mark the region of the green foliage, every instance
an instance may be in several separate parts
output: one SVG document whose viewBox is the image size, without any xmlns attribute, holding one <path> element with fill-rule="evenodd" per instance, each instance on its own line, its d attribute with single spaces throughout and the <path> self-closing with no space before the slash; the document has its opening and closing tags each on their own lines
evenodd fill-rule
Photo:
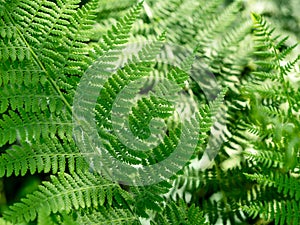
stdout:
<svg viewBox="0 0 300 225">
<path fill-rule="evenodd" d="M 252 13 L 252 23 L 243 13 L 243 2 L 237 0 L 228 5 L 221 0 L 206 1 L 202 0 L 151 0 L 138 3 L 130 0 L 82 1 L 78 0 L 36 1 L 23 0 L 13 1 L 0 0 L 0 178 L 0 224 L 140 224 L 144 219 L 153 224 L 246 224 L 272 223 L 277 224 L 299 224 L 300 193 L 299 174 L 300 121 L 298 56 L 294 57 L 297 46 L 288 44 L 288 38 L 275 34 L 275 27 L 258 14 Z M 171 166 L 161 166 L 161 172 L 151 171 L 147 175 L 148 183 L 154 176 L 162 178 L 160 182 L 144 186 L 136 186 L 108 179 L 107 174 L 112 172 L 97 168 L 108 165 L 90 143 L 96 133 L 109 154 L 119 161 L 136 166 L 151 166 L 171 156 L 183 135 L 187 143 Z M 160 81 L 165 77 L 178 85 L 179 90 L 195 100 L 198 112 L 183 132 L 183 125 L 174 114 L 172 102 L 159 97 L 154 92 L 171 96 L 178 91 Z M 124 106 L 117 108 L 118 112 L 129 111 L 128 128 L 121 138 L 115 131 L 124 127 L 124 122 L 112 113 L 114 105 L 127 86 L 142 78 L 146 78 L 146 84 L 158 83 L 157 88 L 135 102 L 136 93 L 128 91 L 129 95 L 122 95 Z M 20 199 L 8 196 L 14 190 L 8 190 L 19 177 L 29 177 L 37 174 L 41 182 L 37 189 Z M 83 128 L 90 129 L 90 122 L 74 111 L 76 107 L 91 117 L 98 127 L 90 133 L 82 134 L 80 143 L 73 123 L 81 124 Z M 94 108 L 85 98 L 76 106 L 77 92 L 83 79 L 90 79 L 89 90 L 81 96 L 96 99 Z M 181 110 L 190 112 L 194 105 L 185 96 L 171 100 L 181 104 Z M 159 145 L 152 147 L 151 134 L 161 134 L 163 123 L 166 129 Z M 136 150 L 132 146 L 130 133 L 147 143 Z M 144 183 L 141 169 L 132 184 Z M 189 152 L 192 157 L 186 163 L 184 158 Z M 125 52 L 133 49 L 133 53 L 130 58 Z M 196 145 L 192 147 L 193 137 L 197 137 Z M 124 172 L 121 167 L 115 174 Z"/>
<path fill-rule="evenodd" d="M 188 207 L 185 202 L 182 200 L 177 203 L 173 202 L 172 202 L 166 205 L 164 210 L 161 214 L 157 215 L 158 219 L 156 220 L 158 221 L 152 224 L 183 224 L 190 225 L 195 224 L 204 225 L 208 224 L 203 216 L 203 212 L 201 212 L 199 208 L 194 205 Z"/>
<path fill-rule="evenodd" d="M 14 222 L 30 221 L 36 218 L 37 214 L 41 211 L 48 216 L 51 212 L 55 213 L 64 211 L 69 212 L 72 208 L 75 209 L 102 206 L 105 202 L 108 205 L 117 204 L 121 204 L 125 202 L 124 197 L 128 201 L 129 196 L 127 192 L 121 190 L 121 188 L 116 184 L 107 182 L 99 176 L 93 176 L 90 172 L 82 173 L 79 172 L 71 176 L 65 173 L 58 173 L 57 177 L 52 175 L 51 182 L 44 182 L 42 186 L 40 186 L 38 190 L 29 195 L 19 203 L 17 203 L 10 208 L 4 215 L 7 219 Z M 24 217 L 17 217 L 14 215 L 21 215 Z"/>
</svg>

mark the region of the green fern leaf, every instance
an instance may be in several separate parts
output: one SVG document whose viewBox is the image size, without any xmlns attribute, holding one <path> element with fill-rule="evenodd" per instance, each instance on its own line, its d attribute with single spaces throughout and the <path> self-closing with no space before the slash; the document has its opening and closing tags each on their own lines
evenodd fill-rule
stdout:
<svg viewBox="0 0 300 225">
<path fill-rule="evenodd" d="M 63 139 L 61 140 L 55 139 L 44 138 L 38 141 L 34 141 L 31 143 L 22 142 L 20 146 L 15 145 L 4 154 L 0 155 L 0 177 L 6 176 L 8 177 L 12 175 L 12 174 L 24 176 L 28 171 L 31 174 L 45 172 L 43 173 L 53 172 L 51 173 L 63 172 L 67 171 L 73 172 L 78 169 L 83 169 L 87 167 L 85 159 L 83 157 L 85 154 L 79 151 L 74 142 Z M 90 157 L 94 155 L 90 153 L 86 153 L 86 157 Z"/>
<path fill-rule="evenodd" d="M 52 212 L 54 213 L 63 211 L 70 212 L 71 209 L 77 209 L 81 208 L 102 206 L 106 202 L 111 206 L 114 196 L 120 195 L 130 200 L 130 195 L 124 193 L 120 194 L 122 191 L 118 185 L 105 181 L 101 176 L 93 174 L 89 172 L 79 172 L 76 174 L 71 175 L 63 173 L 59 173 L 57 177 L 51 175 L 51 182 L 43 182 L 43 185 L 35 192 L 29 195 L 19 203 L 17 203 L 12 206 L 5 212 L 5 216 L 9 221 L 20 222 L 34 220 L 39 212 L 42 210 L 48 215 Z"/>
<path fill-rule="evenodd" d="M 158 214 L 154 221 L 151 221 L 151 224 L 185 224 L 189 225 L 196 224 L 203 225 L 208 224 L 203 216 L 203 214 L 198 207 L 193 206 L 187 207 L 185 202 L 181 199 L 178 203 L 172 202 L 166 205 L 165 209 L 162 214 Z"/>
<path fill-rule="evenodd" d="M 89 213 L 82 211 L 76 212 L 77 217 L 75 221 L 73 219 L 72 224 L 80 225 L 83 224 L 100 224 L 98 225 L 103 224 L 103 225 L 110 224 L 117 224 L 121 225 L 125 224 L 130 225 L 135 225 L 140 224 L 139 219 L 128 210 L 121 209 L 109 207 L 98 207 L 98 209 L 88 212 Z"/>
</svg>

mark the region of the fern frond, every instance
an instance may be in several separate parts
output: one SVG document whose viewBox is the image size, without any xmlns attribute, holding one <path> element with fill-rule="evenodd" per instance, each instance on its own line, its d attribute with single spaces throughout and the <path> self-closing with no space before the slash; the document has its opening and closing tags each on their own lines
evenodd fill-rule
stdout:
<svg viewBox="0 0 300 225">
<path fill-rule="evenodd" d="M 41 210 L 38 215 L 37 222 L 38 225 L 56 225 L 54 218 L 50 215 L 49 216 L 45 210 Z"/>
<path fill-rule="evenodd" d="M 97 54 L 97 57 L 100 57 L 104 55 L 105 52 L 108 57 L 107 53 L 114 48 L 116 51 L 118 44 L 119 46 L 128 42 L 129 34 L 134 22 L 136 21 L 136 19 L 140 12 L 142 6 L 141 4 L 143 3 L 139 3 L 128 13 L 123 17 L 125 18 L 120 19 L 117 24 L 112 26 L 111 30 L 107 30 L 107 35 L 103 36 L 100 41 L 99 46 L 95 45 L 94 47 Z"/>
<path fill-rule="evenodd" d="M 281 224 L 279 225 L 288 224 L 295 225 L 299 224 L 300 220 L 299 215 L 299 206 L 300 208 L 299 202 L 298 202 L 294 200 L 282 201 L 275 201 L 275 200 L 271 202 L 262 201 L 264 202 L 253 203 L 249 206 L 242 206 L 242 209 L 246 211 L 250 216 L 255 217 L 260 214 L 265 220 L 270 222 L 273 220 L 275 225 Z"/>
<path fill-rule="evenodd" d="M 73 209 L 75 209 L 101 206 L 105 204 L 111 205 L 114 200 L 118 199 L 117 202 L 124 198 L 128 200 L 131 197 L 118 186 L 118 185 L 105 180 L 101 176 L 93 174 L 87 171 L 88 172 L 78 172 L 71 175 L 64 173 L 58 173 L 57 177 L 51 175 L 51 182 L 43 182 L 43 186 L 39 186 L 39 189 L 33 193 L 29 195 L 19 203 L 14 204 L 4 213 L 4 217 L 10 221 L 15 222 L 13 223 L 28 222 L 35 219 L 38 213 L 42 210 L 48 215 L 52 212 L 53 213 L 66 211 L 69 212 Z"/>
<path fill-rule="evenodd" d="M 221 14 L 210 20 L 205 21 L 199 20 L 196 19 L 196 26 L 198 29 L 197 23 L 199 24 L 200 23 L 199 31 L 200 30 L 204 28 L 204 32 L 199 32 L 197 35 L 195 40 L 208 47 L 214 41 L 216 37 L 215 36 L 220 34 L 221 33 L 226 29 L 231 26 L 232 22 L 237 18 L 234 15 L 240 11 L 241 6 L 241 2 L 239 1 L 235 1 L 226 8 Z M 202 23 L 205 25 L 204 26 L 200 24 Z"/>
<path fill-rule="evenodd" d="M 217 72 L 222 71 L 226 72 L 226 67 L 228 68 L 228 65 L 233 65 L 237 66 L 236 61 L 234 64 L 235 56 L 237 55 L 237 51 L 239 51 L 239 45 L 246 44 L 248 44 L 242 42 L 250 32 L 251 27 L 251 23 L 248 22 L 250 21 L 243 22 L 239 27 L 235 28 L 224 35 L 225 35 L 218 43 L 216 47 L 214 47 L 211 58 L 212 60 L 210 63 L 212 68 L 214 69 L 213 72 Z M 217 68 L 217 66 L 222 66 L 222 64 L 225 68 Z M 241 72 L 236 72 L 232 74 L 237 74 L 238 76 Z"/>
<path fill-rule="evenodd" d="M 42 69 L 38 68 L 37 69 L 35 64 L 29 61 L 25 61 L 17 63 L 18 64 L 13 64 L 9 61 L 5 61 L 7 62 L 3 62 L 2 66 L 0 68 L 0 84 L 2 88 L 2 86 L 15 85 L 20 85 L 24 84 L 25 86 L 36 85 L 39 83 L 44 83 L 46 79 L 45 73 Z"/>
<path fill-rule="evenodd" d="M 256 62 L 258 66 L 259 65 L 264 69 L 268 71 L 269 69 L 279 70 L 280 73 L 278 77 L 283 83 L 284 79 L 283 75 L 287 75 L 288 69 L 289 68 L 291 69 L 299 59 L 299 57 L 290 64 L 292 65 L 286 67 L 281 65 L 281 63 L 297 45 L 297 44 L 288 47 L 282 51 L 280 51 L 280 47 L 284 44 L 287 39 L 287 37 L 282 38 L 281 40 L 277 41 L 278 37 L 273 38 L 272 35 L 274 29 L 271 29 L 267 22 L 266 22 L 264 18 L 257 14 L 252 13 L 252 19 L 254 23 L 254 32 L 256 44 L 255 48 L 259 51 L 253 53 L 261 59 Z"/>
<path fill-rule="evenodd" d="M 53 137 L 57 135 L 63 139 L 65 137 L 70 140 L 72 139 L 72 124 L 71 120 L 70 115 L 66 114 L 52 115 L 51 114 L 49 109 L 44 111 L 44 114 L 36 113 L 27 113 L 23 110 L 17 111 L 8 110 L 8 115 L 6 114 L 2 115 L 0 122 L 0 128 L 1 132 L 0 137 L 0 147 L 7 143 L 11 144 L 20 139 L 25 140 L 32 140 L 37 139 L 42 136 L 45 137 Z M 56 108 L 56 105 L 52 106 Z M 57 102 L 52 102 L 55 104 Z"/>
<path fill-rule="evenodd" d="M 202 177 L 202 172 L 196 169 L 191 166 L 188 166 L 183 169 L 183 173 L 177 176 L 177 177 L 174 181 L 174 186 L 177 188 L 173 188 L 170 193 L 173 199 L 177 200 L 177 196 L 173 196 L 177 194 L 178 193 L 174 193 L 175 191 L 184 187 L 185 190 L 193 190 L 197 189 L 202 185 L 203 185 L 201 181 Z"/>
<path fill-rule="evenodd" d="M 60 111 L 63 107 L 63 102 L 60 98 L 49 85 L 51 85 L 46 81 L 42 88 L 40 85 L 27 85 L 26 87 L 21 85 L 8 85 L 4 87 L 0 91 L 0 113 L 6 112 L 9 107 L 13 110 L 23 110 L 26 112 L 39 112 L 48 109 L 52 112 Z"/>
<path fill-rule="evenodd" d="M 277 224 L 299 224 L 299 137 L 300 98 L 298 77 L 291 75 L 300 58 L 287 61 L 297 45 L 287 46 L 287 37 L 273 36 L 274 30 L 260 15 L 252 14 L 254 26 L 252 30 L 242 13 L 243 1 L 203 0 L 150 0 L 136 4 L 135 0 L 116 1 L 80 0 L 14 1 L 0 0 L 0 177 L 27 176 L 37 173 L 42 182 L 38 189 L 7 209 L 2 208 L 2 196 L 0 202 L 1 223 L 24 224 L 139 224 L 141 219 L 148 219 L 153 224 L 207 224 L 206 220 L 213 224 L 221 220 L 225 224 L 252 223 L 251 217 Z M 19 192 L 13 196 L 6 195 L 8 204 L 18 198 Z M 5 195 L 8 189 L 9 179 L 3 178 Z M 181 116 L 189 122 L 183 127 Z M 253 47 L 250 32 L 254 35 L 255 43 Z M 176 88 L 169 84 L 165 80 L 175 83 Z M 157 141 L 151 134 L 159 136 Z"/>
<path fill-rule="evenodd" d="M 59 77 L 63 77 L 72 74 L 65 65 L 67 65 L 74 69 L 77 64 L 76 75 L 82 74 L 82 69 L 86 68 L 88 64 L 87 57 L 88 50 L 87 45 L 82 42 L 87 41 L 88 33 L 86 31 L 90 29 L 91 19 L 91 12 L 93 9 L 93 2 L 77 10 L 79 1 L 72 1 L 64 3 L 60 1 L 56 4 L 49 2 L 41 2 L 37 3 L 25 1 L 21 1 L 15 4 L 5 4 L 3 14 L 1 18 L 1 26 L 8 27 L 15 31 L 14 36 L 5 34 L 3 45 L 0 46 L 0 51 L 6 51 L 5 47 L 11 40 L 15 41 L 14 46 L 11 51 L 18 52 L 20 48 L 30 52 L 30 57 L 24 58 L 20 51 L 18 59 L 12 52 L 10 59 L 6 58 L 2 59 L 3 65 L 1 68 L 1 85 L 7 85 L 4 89 L 0 89 L 2 93 L 1 110 L 4 114 L 1 119 L 1 129 L 7 129 L 6 134 L 1 135 L 0 146 L 4 145 L 7 142 L 12 143 L 20 137 L 30 140 L 37 139 L 40 135 L 53 137 L 57 131 L 61 137 L 68 132 L 65 123 L 71 125 L 70 120 L 71 119 L 69 97 L 64 95 L 59 86 L 63 79 L 55 81 Z M 27 89 L 21 93 L 23 84 L 32 88 L 30 95 Z M 16 79 L 16 72 L 20 72 L 20 76 Z M 60 116 L 49 115 L 54 112 Z M 74 83 L 74 79 L 72 78 L 68 81 Z M 11 110 L 19 109 L 18 111 L 12 112 Z M 22 124 L 22 126 L 15 124 L 17 123 Z M 71 137 L 71 132 L 67 136 Z M 44 115 L 40 114 L 42 110 Z"/>
<path fill-rule="evenodd" d="M 190 206 L 190 207 L 186 205 L 186 203 L 182 200 L 181 199 L 178 203 L 172 202 L 168 203 L 165 207 L 165 209 L 161 214 L 157 214 L 156 218 L 152 221 L 151 220 L 151 224 L 184 224 L 191 225 L 196 224 L 203 225 L 208 224 L 205 219 L 200 209 L 194 205 Z"/>
<path fill-rule="evenodd" d="M 245 156 L 247 160 L 257 163 L 259 163 L 265 167 L 268 168 L 274 167 L 275 168 L 283 168 L 283 164 L 282 159 L 284 155 L 283 153 L 274 151 L 275 150 L 262 149 L 256 150 L 252 149 L 248 148 L 250 149 L 246 149 L 243 153 Z"/>
<path fill-rule="evenodd" d="M 6 15 L 2 21 L 7 25 L 12 27 L 16 30 L 15 34 L 16 34 L 14 47 L 15 49 L 11 49 L 12 53 L 19 51 L 16 49 L 25 49 L 30 52 L 31 57 L 36 61 L 39 67 L 44 70 L 46 69 L 55 72 L 57 68 L 63 68 L 65 60 L 63 56 L 68 56 L 68 52 L 64 53 L 63 50 L 68 42 L 71 43 L 70 47 L 77 42 L 79 43 L 77 34 L 71 36 L 73 25 L 78 26 L 77 22 L 71 19 L 76 13 L 76 9 L 78 6 L 79 1 L 72 1 L 64 3 L 59 1 L 56 6 L 56 4 L 49 2 L 40 2 L 38 3 L 25 1 L 21 1 L 12 8 L 9 13 L 5 10 Z M 16 57 L 11 53 L 11 60 L 15 61 Z M 63 42 L 59 41 L 59 37 L 63 39 Z M 81 40 L 84 40 L 84 36 L 81 35 Z M 64 26 L 71 23 L 70 27 Z M 82 44 L 78 44 L 80 48 L 82 48 Z M 84 62 L 83 57 L 80 61 Z M 10 42 L 10 38 L 6 41 Z M 83 20 L 79 20 L 80 23 Z M 52 43 L 50 45 L 46 43 Z"/>
<path fill-rule="evenodd" d="M 157 184 L 149 186 L 139 187 L 129 187 L 130 192 L 133 194 L 133 198 L 137 200 L 135 202 L 133 205 L 133 212 L 139 216 L 146 218 L 150 217 L 153 213 L 160 213 L 163 211 L 165 198 L 162 196 L 167 193 L 171 187 L 171 185 L 168 181 L 164 181 Z"/>
<path fill-rule="evenodd" d="M 75 172 L 78 169 L 84 170 L 84 168 L 89 169 L 84 157 L 90 157 L 94 156 L 94 153 L 86 153 L 80 152 L 75 144 L 72 140 L 60 139 L 62 140 L 56 139 L 42 138 L 38 141 L 33 141 L 30 143 L 23 142 L 18 145 L 13 145 L 11 149 L 7 150 L 5 153 L 0 156 L 0 177 L 6 176 L 8 177 L 12 175 L 12 174 L 24 176 L 28 171 L 31 174 L 44 172 L 45 173 L 51 172 L 54 174 L 58 172 L 64 172 L 67 170 L 71 173 Z"/>
<path fill-rule="evenodd" d="M 284 194 L 282 195 L 287 196 L 298 201 L 300 198 L 300 188 L 299 180 L 295 178 L 286 175 L 275 173 L 269 173 L 268 175 L 256 174 L 246 174 L 246 177 L 252 180 L 256 181 L 262 185 L 277 188 L 278 192 Z"/>
<path fill-rule="evenodd" d="M 107 207 L 101 206 L 96 209 L 92 210 L 78 210 L 73 212 L 73 214 L 69 214 L 63 215 L 63 219 L 64 221 L 68 221 L 70 225 L 72 224 L 77 225 L 87 224 L 92 225 L 100 225 L 113 224 L 124 225 L 122 224 L 129 225 L 139 225 L 140 223 L 137 216 L 133 214 L 127 209 L 123 209 L 115 207 L 116 208 L 109 206 Z"/>
</svg>

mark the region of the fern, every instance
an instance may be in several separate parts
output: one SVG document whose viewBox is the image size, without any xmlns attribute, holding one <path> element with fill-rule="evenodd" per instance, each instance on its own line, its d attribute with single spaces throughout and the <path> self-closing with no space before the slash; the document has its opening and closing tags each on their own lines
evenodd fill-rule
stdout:
<svg viewBox="0 0 300 225">
<path fill-rule="evenodd" d="M 88 168 L 87 164 L 83 157 L 83 153 L 79 151 L 74 142 L 70 142 L 64 139 L 51 139 L 47 138 L 43 139 L 42 138 L 38 141 L 34 141 L 30 144 L 26 142 L 22 143 L 21 142 L 21 146 L 16 145 L 11 148 L 7 153 L 1 156 L 1 178 L 5 175 L 8 177 L 13 174 L 17 176 L 19 175 L 24 176 L 28 171 L 32 174 L 37 173 L 35 172 L 42 173 L 40 172 L 49 173 L 50 171 L 54 174 L 58 172 L 66 172 L 64 171 L 74 172 L 80 168 Z M 94 156 L 91 152 L 86 154 L 90 156 Z"/>
<path fill-rule="evenodd" d="M 110 207 L 110 208 L 101 207 L 96 210 L 86 213 L 87 212 L 80 213 L 76 213 L 77 217 L 75 221 L 69 214 L 65 216 L 63 221 L 65 221 L 69 218 L 70 224 L 79 224 L 77 225 L 84 224 L 134 224 L 140 224 L 138 219 L 136 215 L 134 215 L 128 210 L 126 210 L 115 208 Z"/>
<path fill-rule="evenodd" d="M 299 187 L 298 189 L 299 184 L 297 183 L 297 179 L 295 179 L 295 178 L 277 174 L 263 175 L 253 174 L 255 175 L 248 175 L 249 178 L 254 180 L 263 185 L 277 187 L 278 191 L 278 192 L 282 193 L 286 196 L 293 198 L 297 201 L 299 200 Z"/>
<path fill-rule="evenodd" d="M 293 76 L 298 65 L 299 56 L 292 57 L 298 45 L 288 45 L 288 38 L 275 35 L 275 29 L 260 15 L 252 13 L 252 24 L 243 9 L 247 4 L 237 0 L 230 4 L 221 0 L 206 1 L 176 0 L 135 2 L 130 0 L 120 2 L 112 0 L 100 1 L 61 0 L 55 1 L 0 1 L 0 178 L 0 224 L 142 224 L 146 221 L 151 224 L 214 224 L 252 224 L 256 223 L 299 224 L 299 103 L 299 82 Z M 11 180 L 35 175 L 42 181 L 37 189 L 25 196 L 13 193 L 17 197 L 6 196 Z"/>
<path fill-rule="evenodd" d="M 111 206 L 114 198 L 120 204 L 124 201 L 123 198 L 130 198 L 130 196 L 120 189 L 118 185 L 112 183 L 106 182 L 99 176 L 93 176 L 90 172 L 82 173 L 78 172 L 77 174 L 70 175 L 63 173 L 59 173 L 57 177 L 52 176 L 51 182 L 44 182 L 42 186 L 35 192 L 30 195 L 20 203 L 16 203 L 4 216 L 9 220 L 16 222 L 29 221 L 35 219 L 38 212 L 43 210 L 48 216 L 51 212 L 55 213 L 57 212 L 68 211 L 72 208 L 76 209 L 80 208 L 101 206 L 106 202 Z M 15 217 L 15 215 L 21 215 L 24 217 Z"/>
<path fill-rule="evenodd" d="M 166 205 L 164 212 L 160 215 L 158 216 L 157 223 L 152 223 L 155 224 L 197 224 L 202 225 L 207 224 L 204 219 L 202 215 L 203 215 L 201 211 L 196 207 L 193 204 L 192 206 L 188 208 L 185 203 L 185 202 L 181 200 L 177 204 L 175 203 L 171 203 Z"/>
<path fill-rule="evenodd" d="M 248 85 L 248 93 L 252 92 L 256 89 L 257 97 L 253 98 L 253 103 L 252 108 L 257 120 L 253 120 L 252 125 L 259 127 L 259 131 L 254 131 L 260 142 L 253 142 L 253 147 L 257 149 L 246 152 L 251 162 L 259 163 L 262 167 L 259 172 L 245 173 L 247 178 L 256 181 L 259 185 L 264 187 L 265 192 L 271 192 L 277 194 L 272 198 L 266 198 L 270 200 L 257 203 L 249 206 L 243 206 L 250 215 L 255 216 L 261 214 L 267 220 L 274 220 L 276 224 L 299 224 L 298 211 L 298 195 L 297 191 L 298 179 L 292 176 L 288 176 L 288 173 L 292 173 L 298 166 L 297 151 L 298 153 L 298 138 L 295 136 L 299 127 L 299 123 L 294 112 L 298 107 L 293 101 L 291 96 L 298 95 L 292 87 L 288 76 L 297 61 L 299 57 L 291 62 L 283 63 L 287 56 L 296 45 L 279 50 L 288 38 L 272 37 L 273 29 L 270 29 L 265 20 L 257 14 L 252 14 L 255 28 L 254 34 L 256 38 L 256 50 L 254 53 L 257 58 L 257 63 L 259 70 L 253 74 L 253 83 L 260 84 L 264 88 L 258 88 L 254 85 Z M 273 91 L 269 91 L 270 87 L 278 87 Z M 270 168 L 271 172 L 264 171 L 263 168 Z M 284 109 L 281 104 L 287 104 Z M 258 155 L 264 158 L 258 157 Z"/>
<path fill-rule="evenodd" d="M 259 204 L 255 204 L 250 208 L 245 207 L 245 211 L 247 211 L 250 215 L 254 216 L 258 214 L 258 213 L 262 213 L 264 220 L 268 222 L 274 220 L 275 218 L 275 224 L 298 224 L 299 222 L 299 218 L 298 214 L 299 208 L 298 204 L 296 201 L 292 200 L 293 201 L 286 201 L 280 202 L 276 201 L 274 202 L 264 202 Z"/>
</svg>

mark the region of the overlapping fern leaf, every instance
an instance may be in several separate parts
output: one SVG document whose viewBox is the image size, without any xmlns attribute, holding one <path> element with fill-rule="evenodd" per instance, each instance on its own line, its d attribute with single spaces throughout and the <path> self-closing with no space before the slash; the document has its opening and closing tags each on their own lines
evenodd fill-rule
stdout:
<svg viewBox="0 0 300 225">
<path fill-rule="evenodd" d="M 150 165 L 165 158 L 171 153 L 180 133 L 178 125 L 170 127 L 163 143 L 151 151 L 143 154 L 124 147 L 111 133 L 111 117 L 107 112 L 111 110 L 113 100 L 120 90 L 129 82 L 146 75 L 154 69 L 155 64 L 154 60 L 161 46 L 164 35 L 152 44 L 147 45 L 132 58 L 120 64 L 123 68 L 119 70 L 110 78 L 108 73 L 94 74 L 99 64 L 107 69 L 115 65 L 115 60 L 122 55 L 130 34 L 130 30 L 142 7 L 141 3 L 135 6 L 96 43 L 89 44 L 92 21 L 97 3 L 93 1 L 82 6 L 80 1 L 46 1 L 42 2 L 20 1 L 15 3 L 3 2 L 1 14 L 1 39 L 0 53 L 3 64 L 1 68 L 1 95 L 0 146 L 6 151 L 0 155 L 0 176 L 21 175 L 39 173 L 51 173 L 50 181 L 45 181 L 35 191 L 11 206 L 4 213 L 4 218 L 15 223 L 25 223 L 36 221 L 41 224 L 46 223 L 99 223 L 130 224 L 138 222 L 137 216 L 149 217 L 149 211 L 162 212 L 164 198 L 160 195 L 168 192 L 171 186 L 167 181 L 143 188 L 132 188 L 107 180 L 97 172 L 97 161 L 85 161 L 97 158 L 96 153 L 90 149 L 82 152 L 75 141 L 73 131 L 73 122 L 79 118 L 73 114 L 75 92 L 81 78 L 85 74 L 91 75 L 95 83 L 103 87 L 95 108 L 98 131 L 102 139 L 107 139 L 106 146 L 111 155 L 128 163 Z M 156 97 L 150 96 L 139 101 L 131 116 L 132 130 L 143 136 L 140 112 L 148 118 L 159 105 L 165 104 L 166 108 L 156 112 L 161 117 L 167 117 L 173 109 Z M 183 87 L 188 77 L 184 71 L 175 69 L 166 73 L 168 78 Z M 188 141 L 195 134 L 186 136 Z M 200 214 L 197 219 L 205 220 Z M 177 167 L 176 161 L 171 167 Z M 134 198 L 141 199 L 134 203 Z M 75 219 L 69 216 L 75 214 Z M 46 216 L 49 220 L 41 219 Z M 191 207 L 191 214 L 195 213 Z"/>
<path fill-rule="evenodd" d="M 299 56 L 294 59 L 287 59 L 296 45 L 289 47 L 285 43 L 288 38 L 271 35 L 274 31 L 260 15 L 253 14 L 253 24 L 254 48 L 252 68 L 253 72 L 249 73 L 241 81 L 241 85 L 237 85 L 240 95 L 232 95 L 237 97 L 230 102 L 228 114 L 230 123 L 228 127 L 230 134 L 224 149 L 226 154 L 233 155 L 229 158 L 222 161 L 213 168 L 203 172 L 195 170 L 187 171 L 187 175 L 193 179 L 180 180 L 179 184 L 187 187 L 187 197 L 196 187 L 199 204 L 204 206 L 212 223 L 217 222 L 220 213 L 224 223 L 229 220 L 232 225 L 238 221 L 246 221 L 250 224 L 254 223 L 299 224 L 299 203 L 296 189 L 299 182 L 299 104 L 296 99 L 299 99 L 299 82 L 295 82 L 294 67 L 299 59 Z M 204 199 L 211 191 L 217 196 L 208 201 Z M 227 213 L 222 210 L 218 212 L 217 207 L 226 207 Z M 195 202 L 193 194 L 191 201 Z"/>
<path fill-rule="evenodd" d="M 197 207 L 194 205 L 187 207 L 186 203 L 182 200 L 178 201 L 178 203 L 172 202 L 166 205 L 164 210 L 162 214 L 157 215 L 157 222 L 150 223 L 153 224 L 186 224 L 190 225 L 195 224 L 203 225 L 208 224 L 203 216 L 203 212 Z"/>
<path fill-rule="evenodd" d="M 245 173 L 246 177 L 250 180 L 254 181 L 261 187 L 260 196 L 254 197 L 262 200 L 257 203 L 252 203 L 242 207 L 253 217 L 261 215 L 264 220 L 269 221 L 275 221 L 275 224 L 298 224 L 300 220 L 298 215 L 299 209 L 299 195 L 298 191 L 299 181 L 299 139 L 298 135 L 299 131 L 299 117 L 297 113 L 299 110 L 299 103 L 294 100 L 300 98 L 298 93 L 299 83 L 293 83 L 293 70 L 296 63 L 299 59 L 299 56 L 291 61 L 286 60 L 290 53 L 296 46 L 286 47 L 285 42 L 287 38 L 273 35 L 274 31 L 262 17 L 256 14 L 252 14 L 252 18 L 254 23 L 255 53 L 257 69 L 253 74 L 252 82 L 245 89 L 246 96 L 249 98 L 251 113 L 249 120 L 244 126 L 249 134 L 251 134 L 250 145 L 245 154 L 246 158 L 255 170 Z M 274 196 L 269 196 L 271 192 Z"/>
<path fill-rule="evenodd" d="M 38 140 L 40 136 L 52 137 L 58 134 L 63 138 L 72 139 L 71 124 L 71 101 L 72 92 L 68 91 L 77 81 L 76 77 L 80 77 L 84 70 L 89 64 L 88 53 L 89 47 L 83 42 L 88 40 L 88 33 L 84 30 L 89 30 L 92 23 L 92 10 L 95 3 L 91 3 L 80 9 L 77 1 L 70 1 L 65 3 L 60 1 L 56 4 L 51 2 L 40 2 L 22 1 L 14 3 L 5 1 L 1 19 L 2 39 L 0 48 L 2 65 L 1 70 L 1 125 L 0 145 L 12 144 L 21 139 L 30 141 L 34 139 Z"/>
<path fill-rule="evenodd" d="M 127 201 L 130 196 L 127 192 L 121 190 L 120 186 L 105 180 L 98 175 L 95 176 L 88 171 L 84 173 L 78 172 L 71 175 L 64 173 L 59 173 L 57 177 L 55 176 L 51 177 L 51 182 L 44 182 L 37 191 L 29 195 L 19 203 L 17 203 L 10 208 L 10 210 L 5 213 L 5 218 L 15 223 L 33 220 L 35 219 L 39 211 L 43 211 L 48 216 L 51 212 L 55 213 L 64 211 L 68 212 L 72 209 L 75 209 L 101 206 L 105 205 L 121 204 Z"/>
<path fill-rule="evenodd" d="M 10 176 L 13 171 L 17 176 L 20 171 L 23 176 L 29 169 L 31 173 L 37 172 L 58 171 L 58 166 L 63 172 L 68 157 L 70 166 L 74 168 L 71 161 L 75 159 L 76 151 L 72 136 L 72 126 L 71 103 L 72 91 L 67 91 L 77 83 L 77 77 L 80 77 L 89 64 L 88 54 L 89 46 L 83 42 L 88 40 L 88 31 L 91 26 L 93 17 L 92 12 L 96 3 L 92 2 L 79 9 L 79 1 L 57 2 L 57 4 L 50 2 L 41 2 L 21 1 L 13 3 L 5 1 L 2 6 L 1 24 L 2 36 L 0 49 L 1 53 L 1 97 L 0 146 L 12 145 L 12 150 L 8 150 L 7 154 L 1 155 L 1 175 Z"/>
<path fill-rule="evenodd" d="M 88 44 L 93 15 L 96 4 L 95 0 L 79 8 L 80 1 L 37 2 L 25 1 L 20 1 L 16 3 L 5 2 L 1 16 L 2 41 L 1 50 L 1 60 L 3 64 L 1 68 L 1 132 L 1 146 L 5 146 L 6 153 L 1 154 L 1 176 L 24 175 L 28 172 L 33 173 L 60 173 L 56 176 L 51 176 L 51 182 L 46 182 L 41 185 L 38 190 L 10 208 L 5 214 L 6 219 L 15 223 L 29 222 L 36 219 L 37 215 L 48 215 L 52 213 L 68 212 L 72 209 L 85 208 L 116 204 L 116 203 L 125 204 L 118 193 L 126 192 L 122 190 L 118 184 L 106 181 L 100 175 L 93 176 L 85 159 L 84 153 L 80 152 L 72 137 L 72 103 L 77 84 L 83 73 L 95 58 L 111 49 L 114 45 L 126 42 L 126 36 L 141 7 L 137 6 L 122 20 L 117 24 L 98 48 L 93 50 Z M 13 35 L 9 35 L 13 29 Z"/>
</svg>

